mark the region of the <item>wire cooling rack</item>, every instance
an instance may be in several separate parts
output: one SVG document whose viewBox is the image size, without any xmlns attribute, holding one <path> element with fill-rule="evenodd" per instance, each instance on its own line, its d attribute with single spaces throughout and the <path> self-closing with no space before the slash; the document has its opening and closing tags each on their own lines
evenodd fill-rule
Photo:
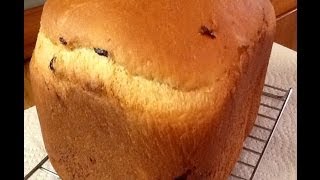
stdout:
<svg viewBox="0 0 320 180">
<path fill-rule="evenodd" d="M 286 90 L 281 88 L 265 84 L 264 87 L 257 118 L 253 128 L 251 132 L 244 142 L 243 148 L 240 156 L 228 180 L 251 180 L 253 179 L 269 143 L 272 136 L 275 130 L 287 103 L 292 92 L 292 89 L 290 88 Z M 60 179 L 58 175 L 53 168 L 50 163 L 48 156 L 47 156 L 41 160 L 24 178 L 26 180 L 30 178 L 36 178 L 37 174 L 42 173 L 47 173 L 50 177 L 50 179 Z"/>
</svg>

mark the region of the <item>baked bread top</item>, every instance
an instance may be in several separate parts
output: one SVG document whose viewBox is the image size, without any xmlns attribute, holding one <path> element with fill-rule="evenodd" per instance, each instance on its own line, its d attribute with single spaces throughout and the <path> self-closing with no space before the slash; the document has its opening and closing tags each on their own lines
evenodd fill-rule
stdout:
<svg viewBox="0 0 320 180">
<path fill-rule="evenodd" d="M 236 79 L 244 67 L 240 57 L 244 52 L 248 54 L 242 61 L 259 61 L 259 59 L 252 59 L 250 55 L 255 53 L 256 44 L 264 43 L 264 38 L 272 38 L 275 28 L 275 17 L 271 3 L 267 0 L 184 0 L 161 0 L 157 1 L 149 0 L 127 0 L 123 1 L 117 0 L 48 0 L 45 4 L 41 20 L 41 32 L 47 36 L 53 43 L 62 44 L 69 49 L 84 48 L 91 48 L 101 55 L 106 56 L 116 64 L 123 67 L 132 75 L 164 84 L 181 91 L 191 91 L 215 86 L 216 83 L 226 77 L 230 78 L 228 74 L 232 73 Z"/>
</svg>

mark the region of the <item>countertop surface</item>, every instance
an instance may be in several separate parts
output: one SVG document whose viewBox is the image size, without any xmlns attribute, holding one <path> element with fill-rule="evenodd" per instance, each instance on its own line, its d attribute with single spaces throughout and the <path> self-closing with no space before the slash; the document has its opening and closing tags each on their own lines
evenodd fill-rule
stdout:
<svg viewBox="0 0 320 180">
<path fill-rule="evenodd" d="M 272 138 L 271 138 L 270 143 L 262 159 L 254 179 L 265 180 L 293 180 L 297 179 L 297 155 L 296 157 L 297 149 L 297 80 L 297 53 L 294 51 L 275 43 L 273 46 L 272 53 L 270 59 L 266 80 L 266 84 L 267 84 L 286 89 L 292 88 L 292 94 L 285 109 Z M 34 106 L 24 111 L 24 173 L 25 175 L 38 163 L 46 156 L 44 145 L 42 139 L 36 108 Z M 42 171 L 36 173 L 37 179 L 50 179 L 50 175 Z"/>
</svg>

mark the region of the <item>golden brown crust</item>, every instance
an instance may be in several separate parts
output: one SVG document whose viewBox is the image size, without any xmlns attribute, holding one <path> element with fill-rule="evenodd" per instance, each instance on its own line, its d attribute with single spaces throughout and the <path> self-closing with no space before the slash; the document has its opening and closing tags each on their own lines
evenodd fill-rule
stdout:
<svg viewBox="0 0 320 180">
<path fill-rule="evenodd" d="M 29 65 L 29 61 L 28 61 L 24 63 L 24 109 L 31 108 L 29 107 L 34 106 L 33 96 L 31 86 L 30 80 Z"/>
<path fill-rule="evenodd" d="M 274 12 L 269 1 L 261 0 L 249 0 L 245 1 L 221 0 L 176 1 L 168 0 L 154 1 L 150 0 L 134 1 L 128 1 L 110 0 L 106 1 L 96 0 L 89 1 L 85 0 L 72 1 L 50 0 L 45 4 L 41 21 L 41 30 L 57 43 L 62 36 L 72 47 L 96 47 L 108 50 L 116 62 L 123 66 L 132 74 L 136 74 L 168 84 L 174 88 L 190 90 L 209 86 L 217 81 L 215 77 L 219 77 L 229 69 L 232 64 L 238 64 L 238 48 L 244 46 L 253 47 L 259 38 L 259 34 L 266 33 L 268 37 L 274 30 Z M 205 26 L 213 30 L 216 38 L 212 39 L 199 33 L 201 26 Z M 268 28 L 263 24 L 268 22 Z"/>
<path fill-rule="evenodd" d="M 269 1 L 261 0 L 247 0 L 239 1 L 225 0 L 171 1 L 165 0 L 155 1 L 83 1 L 68 1 L 48 0 L 44 8 L 39 35 L 30 66 L 30 76 L 46 149 L 54 167 L 63 179 L 159 179 L 172 179 L 186 175 L 190 179 L 227 179 L 238 157 L 244 139 L 252 127 L 258 108 L 272 44 L 275 25 L 274 13 Z M 93 48 L 106 49 L 108 53 L 93 50 Z M 208 28 L 201 29 L 204 35 L 198 34 L 202 25 Z"/>
</svg>

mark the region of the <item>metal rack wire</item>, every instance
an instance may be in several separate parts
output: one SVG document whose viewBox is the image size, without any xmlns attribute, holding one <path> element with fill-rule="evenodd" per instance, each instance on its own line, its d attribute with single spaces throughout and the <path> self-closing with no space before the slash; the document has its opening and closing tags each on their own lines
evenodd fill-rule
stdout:
<svg viewBox="0 0 320 180">
<path fill-rule="evenodd" d="M 261 99 L 259 111 L 257 119 L 255 123 L 252 131 L 245 141 L 240 157 L 235 166 L 230 176 L 229 180 L 252 180 L 254 177 L 272 136 L 282 115 L 286 105 L 292 92 L 291 88 L 287 90 L 277 87 L 265 84 L 263 92 Z M 53 179 L 60 179 L 58 175 L 51 166 L 48 156 L 47 156 L 41 160 L 24 178 L 26 180 L 34 176 L 37 171 L 40 170 L 51 175 Z M 261 137 L 261 131 L 265 131 L 265 137 Z M 255 133 L 255 131 L 260 131 L 260 133 Z M 261 149 L 257 149 L 258 145 Z M 252 159 L 255 159 L 254 163 Z M 243 173 L 248 172 L 250 173 Z"/>
<path fill-rule="evenodd" d="M 250 134 L 246 139 L 240 157 L 235 166 L 231 174 L 229 179 L 232 180 L 240 179 L 243 180 L 252 180 L 254 177 L 272 136 L 287 104 L 290 96 L 292 92 L 291 88 L 287 90 L 269 85 L 265 84 L 264 89 L 261 100 L 260 105 L 258 116 L 254 125 L 253 129 Z M 264 131 L 265 136 L 264 138 L 260 137 L 263 133 L 260 132 Z M 248 173 L 244 173 L 240 171 L 243 169 L 248 169 L 244 172 L 250 172 Z M 249 162 L 248 163 L 249 159 L 255 159 L 255 162 Z M 254 131 L 260 131 L 259 133 L 255 133 Z M 260 146 L 260 149 L 255 147 Z M 251 157 L 256 156 L 253 158 Z"/>
</svg>

